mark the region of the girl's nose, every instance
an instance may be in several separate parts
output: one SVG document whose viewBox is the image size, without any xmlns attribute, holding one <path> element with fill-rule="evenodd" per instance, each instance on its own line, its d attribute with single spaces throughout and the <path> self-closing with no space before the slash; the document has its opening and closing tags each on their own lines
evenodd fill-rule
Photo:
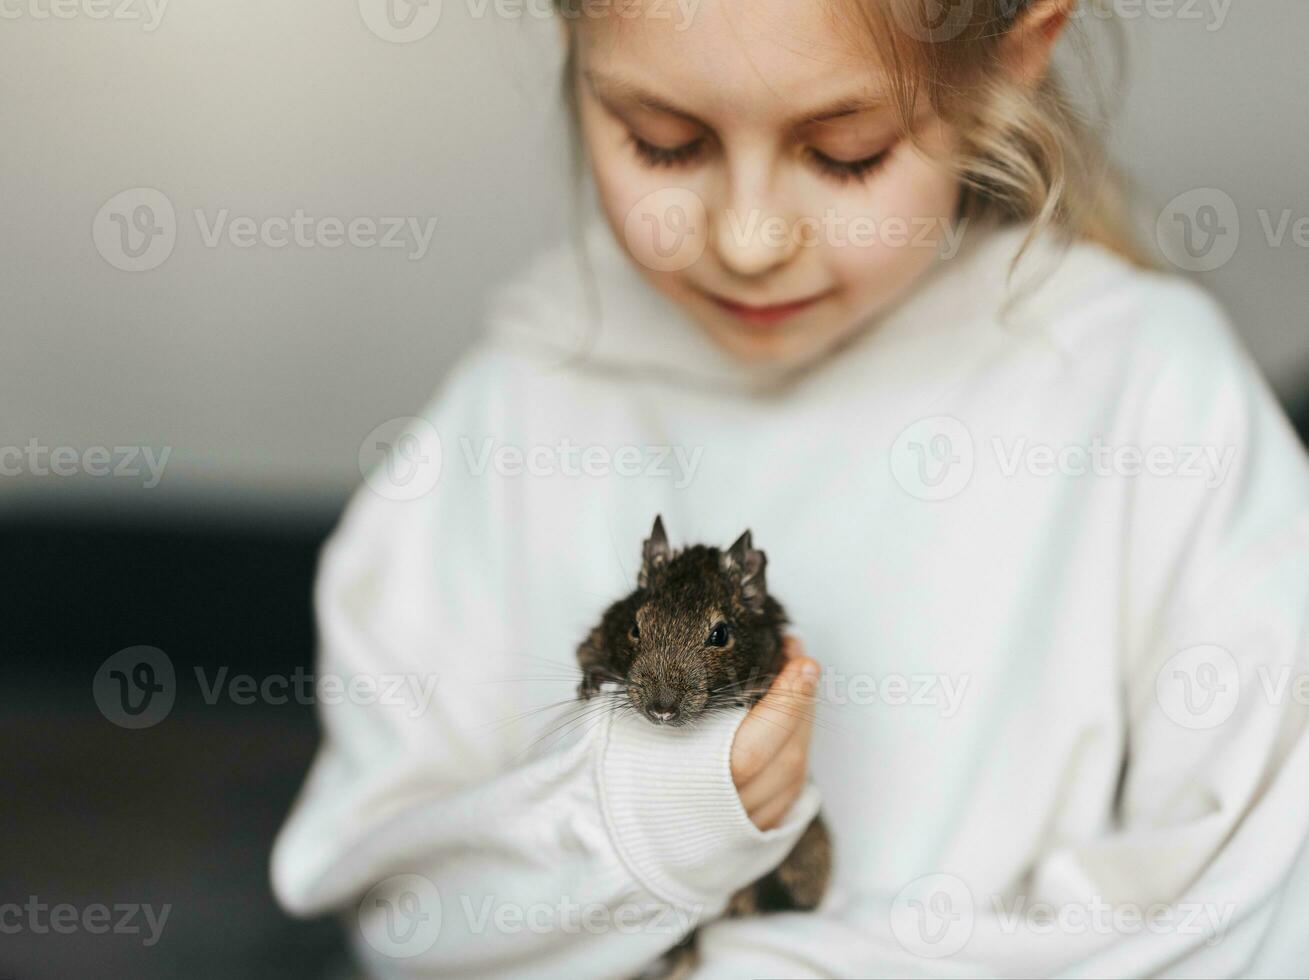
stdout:
<svg viewBox="0 0 1309 980">
<path fill-rule="evenodd" d="M 744 210 L 730 208 L 719 215 L 714 240 L 719 259 L 728 270 L 743 278 L 759 278 L 786 264 L 792 259 L 798 248 L 790 219 L 755 208 Z"/>
<path fill-rule="evenodd" d="M 719 259 L 730 271 L 743 278 L 758 278 L 789 262 L 798 251 L 799 242 L 794 233 L 794 221 L 787 208 L 778 206 L 782 203 L 763 193 L 742 191 L 732 195 L 728 206 L 716 215 L 713 240 Z M 765 180 L 752 181 L 756 191 L 763 191 Z M 735 183 L 739 189 L 751 186 L 746 181 L 737 179 Z"/>
</svg>

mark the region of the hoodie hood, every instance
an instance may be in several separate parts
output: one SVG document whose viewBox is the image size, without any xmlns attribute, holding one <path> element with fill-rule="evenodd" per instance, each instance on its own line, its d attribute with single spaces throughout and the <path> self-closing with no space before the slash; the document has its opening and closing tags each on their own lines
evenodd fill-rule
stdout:
<svg viewBox="0 0 1309 980">
<path fill-rule="evenodd" d="M 755 392 L 774 391 L 818 370 L 848 348 L 878 347 L 941 330 L 1004 328 L 1007 333 L 1026 324 L 1038 324 L 1051 313 L 1046 298 L 1067 304 L 1070 288 L 1080 293 L 1119 269 L 1122 260 L 1094 249 L 1090 261 L 1073 262 L 1071 270 L 1061 261 L 1065 248 L 1045 237 L 1034 240 L 1016 275 L 1010 273 L 1029 229 L 976 224 L 966 229 L 961 249 L 950 259 L 940 259 L 905 296 L 870 320 L 842 345 L 800 365 L 743 362 L 722 348 L 689 316 L 642 278 L 606 223 L 597 216 L 576 239 L 556 245 L 535 260 L 523 275 L 497 292 L 488 311 L 491 337 L 553 363 L 636 377 L 655 377 L 674 384 Z"/>
</svg>

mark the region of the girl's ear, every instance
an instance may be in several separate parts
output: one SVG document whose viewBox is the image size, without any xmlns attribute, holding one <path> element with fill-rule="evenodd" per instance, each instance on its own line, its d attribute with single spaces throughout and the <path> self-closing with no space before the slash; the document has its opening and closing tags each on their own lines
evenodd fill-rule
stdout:
<svg viewBox="0 0 1309 980">
<path fill-rule="evenodd" d="M 1012 76 L 1022 84 L 1034 88 L 1040 83 L 1047 73 L 1055 43 L 1063 31 L 1077 6 L 1078 0 L 1033 0 L 1017 17 L 1001 43 L 1001 56 Z"/>
</svg>

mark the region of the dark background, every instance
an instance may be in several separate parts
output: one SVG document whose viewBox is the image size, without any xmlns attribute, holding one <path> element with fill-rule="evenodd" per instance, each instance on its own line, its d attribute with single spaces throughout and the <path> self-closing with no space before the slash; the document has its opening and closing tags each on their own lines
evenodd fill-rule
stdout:
<svg viewBox="0 0 1309 980">
<path fill-rule="evenodd" d="M 158 944 L 145 949 L 143 935 L 37 934 L 0 935 L 0 978 L 271 978 L 322 977 L 340 961 L 343 944 L 335 922 L 300 923 L 283 916 L 269 893 L 267 865 L 271 842 L 305 774 L 318 738 L 314 710 L 303 704 L 207 704 L 193 670 L 201 667 L 211 683 L 220 669 L 261 678 L 313 667 L 310 588 L 318 551 L 335 515 L 277 520 L 175 516 L 160 524 L 127 517 L 46 514 L 14 517 L 0 523 L 0 594 L 4 595 L 5 708 L 0 723 L 0 783 L 7 797 L 0 811 L 0 893 L 8 903 L 34 895 L 46 904 L 136 903 L 173 906 Z M 91 688 L 96 669 L 113 652 L 141 643 L 165 650 L 177 670 L 177 700 L 166 719 L 138 732 L 120 728 L 100 714 Z"/>
</svg>

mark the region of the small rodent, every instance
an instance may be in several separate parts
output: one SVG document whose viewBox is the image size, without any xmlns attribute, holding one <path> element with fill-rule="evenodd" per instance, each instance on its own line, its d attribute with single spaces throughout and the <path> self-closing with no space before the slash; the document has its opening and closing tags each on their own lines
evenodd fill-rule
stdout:
<svg viewBox="0 0 1309 980">
<path fill-rule="evenodd" d="M 584 701 L 595 696 L 606 682 L 616 685 L 628 704 L 653 724 L 677 726 L 692 723 L 707 712 L 755 704 L 766 692 L 783 664 L 783 631 L 788 621 L 782 605 L 767 593 L 765 552 L 754 547 L 748 529 L 725 551 L 701 544 L 672 551 L 660 516 L 656 516 L 650 536 L 644 543 L 637 589 L 610 605 L 576 652 L 582 675 L 578 693 Z M 785 860 L 774 871 L 736 893 L 727 907 L 727 915 L 813 909 L 820 903 L 830 876 L 832 847 L 822 819 L 816 816 Z M 668 956 L 669 965 L 662 975 L 682 972 L 694 964 L 694 931 Z"/>
</svg>

